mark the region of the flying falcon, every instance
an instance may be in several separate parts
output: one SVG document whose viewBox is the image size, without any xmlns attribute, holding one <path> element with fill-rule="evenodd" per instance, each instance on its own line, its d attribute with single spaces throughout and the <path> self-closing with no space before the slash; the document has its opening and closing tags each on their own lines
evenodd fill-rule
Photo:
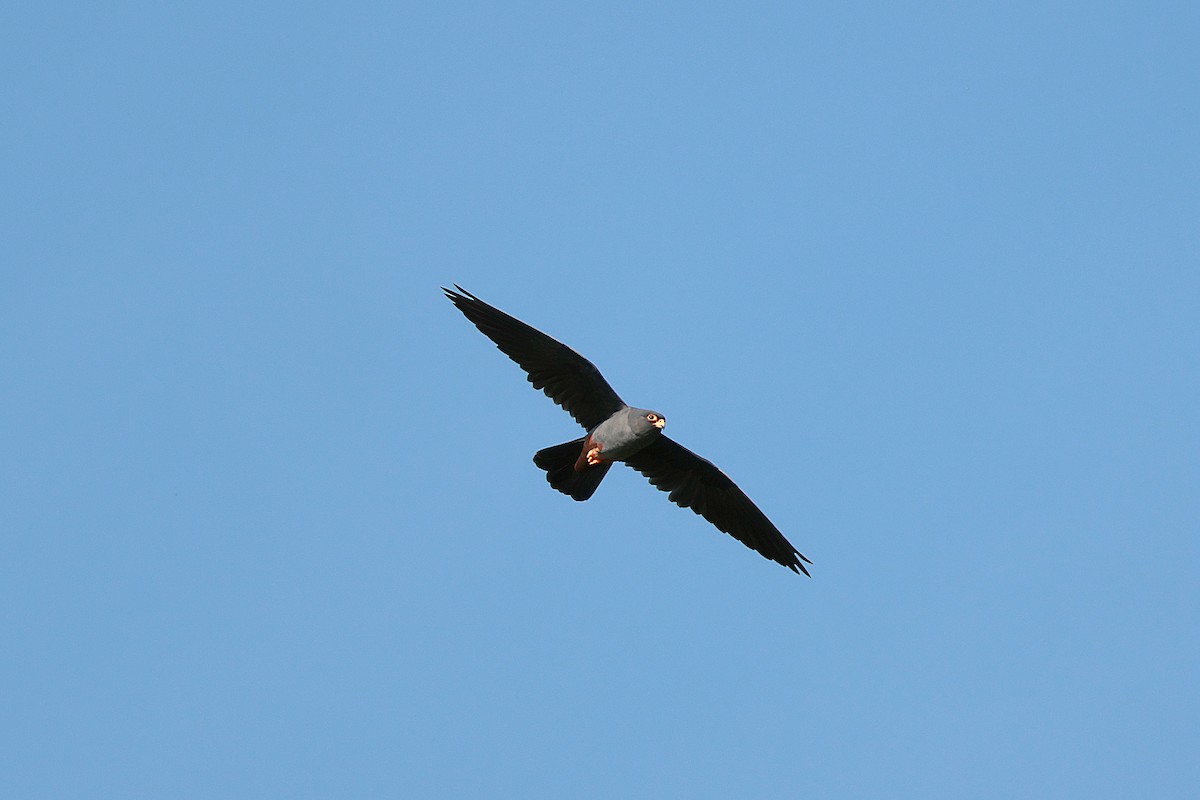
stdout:
<svg viewBox="0 0 1200 800">
<path fill-rule="evenodd" d="M 456 292 L 443 288 L 448 299 L 506 355 L 528 373 L 528 380 L 567 412 L 587 431 L 585 436 L 538 451 L 532 461 L 545 472 L 550 486 L 580 502 L 591 497 L 614 461 L 621 461 L 641 473 L 677 505 L 690 509 L 758 553 L 798 573 L 809 574 L 804 563 L 810 563 L 736 485 L 714 465 L 662 434 L 666 417 L 656 411 L 631 407 L 623 402 L 592 363 L 558 341 L 486 303 L 455 284 Z"/>
</svg>

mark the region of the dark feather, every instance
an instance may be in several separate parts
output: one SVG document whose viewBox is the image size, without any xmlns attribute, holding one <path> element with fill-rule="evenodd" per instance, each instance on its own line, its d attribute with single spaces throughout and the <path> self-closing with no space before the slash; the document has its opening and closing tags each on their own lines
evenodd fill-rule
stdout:
<svg viewBox="0 0 1200 800">
<path fill-rule="evenodd" d="M 812 563 L 797 551 L 775 526 L 733 482 L 714 465 L 665 436 L 658 436 L 653 443 L 626 460 L 628 465 L 645 476 L 656 488 L 668 493 L 671 501 L 702 516 L 720 530 L 732 536 L 763 556 L 795 571 L 809 574 L 803 563 Z"/>
<path fill-rule="evenodd" d="M 462 313 L 506 355 L 522 368 L 535 388 L 540 389 L 587 430 L 591 430 L 625 405 L 593 364 L 562 343 L 482 301 L 456 285 L 457 292 L 442 288 L 446 295 Z"/>
<path fill-rule="evenodd" d="M 582 470 L 575 470 L 575 464 L 583 448 L 586 437 L 581 438 L 539 450 L 532 459 L 538 467 L 546 471 L 546 478 L 552 487 L 578 501 L 585 501 L 591 497 L 611 466 L 611 462 L 588 467 Z"/>
</svg>

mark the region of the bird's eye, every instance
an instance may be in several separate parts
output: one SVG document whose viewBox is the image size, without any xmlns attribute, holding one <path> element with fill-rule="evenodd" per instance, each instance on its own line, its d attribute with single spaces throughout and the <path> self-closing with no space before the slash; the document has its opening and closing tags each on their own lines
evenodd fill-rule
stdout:
<svg viewBox="0 0 1200 800">
<path fill-rule="evenodd" d="M 657 421 L 658 417 L 655 413 L 651 413 L 646 416 L 648 421 L 653 422 Z"/>
</svg>

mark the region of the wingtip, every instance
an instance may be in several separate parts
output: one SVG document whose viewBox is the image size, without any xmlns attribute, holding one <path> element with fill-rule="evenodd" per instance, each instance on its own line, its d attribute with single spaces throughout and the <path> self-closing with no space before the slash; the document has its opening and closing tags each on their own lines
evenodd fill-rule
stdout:
<svg viewBox="0 0 1200 800">
<path fill-rule="evenodd" d="M 451 285 L 455 288 L 452 290 L 445 287 L 440 287 L 443 292 L 448 299 L 457 304 L 463 301 L 470 301 L 476 303 L 481 303 L 476 297 L 456 283 Z"/>
</svg>

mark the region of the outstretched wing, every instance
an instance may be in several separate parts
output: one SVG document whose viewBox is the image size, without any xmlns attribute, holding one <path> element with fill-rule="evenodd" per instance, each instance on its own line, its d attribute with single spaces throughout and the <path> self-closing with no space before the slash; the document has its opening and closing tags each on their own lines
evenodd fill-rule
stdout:
<svg viewBox="0 0 1200 800">
<path fill-rule="evenodd" d="M 628 465 L 644 475 L 656 488 L 669 493 L 669 499 L 679 506 L 693 510 L 718 528 L 764 556 L 798 573 L 809 574 L 804 564 L 812 562 L 798 552 L 737 485 L 714 465 L 665 436 L 659 435 L 654 442 L 626 460 Z"/>
<path fill-rule="evenodd" d="M 541 390 L 586 429 L 591 430 L 625 405 L 592 363 L 558 341 L 473 296 L 455 284 L 455 291 L 442 288 L 446 295 L 462 313 L 504 353 L 524 370 L 533 386 Z"/>
</svg>

